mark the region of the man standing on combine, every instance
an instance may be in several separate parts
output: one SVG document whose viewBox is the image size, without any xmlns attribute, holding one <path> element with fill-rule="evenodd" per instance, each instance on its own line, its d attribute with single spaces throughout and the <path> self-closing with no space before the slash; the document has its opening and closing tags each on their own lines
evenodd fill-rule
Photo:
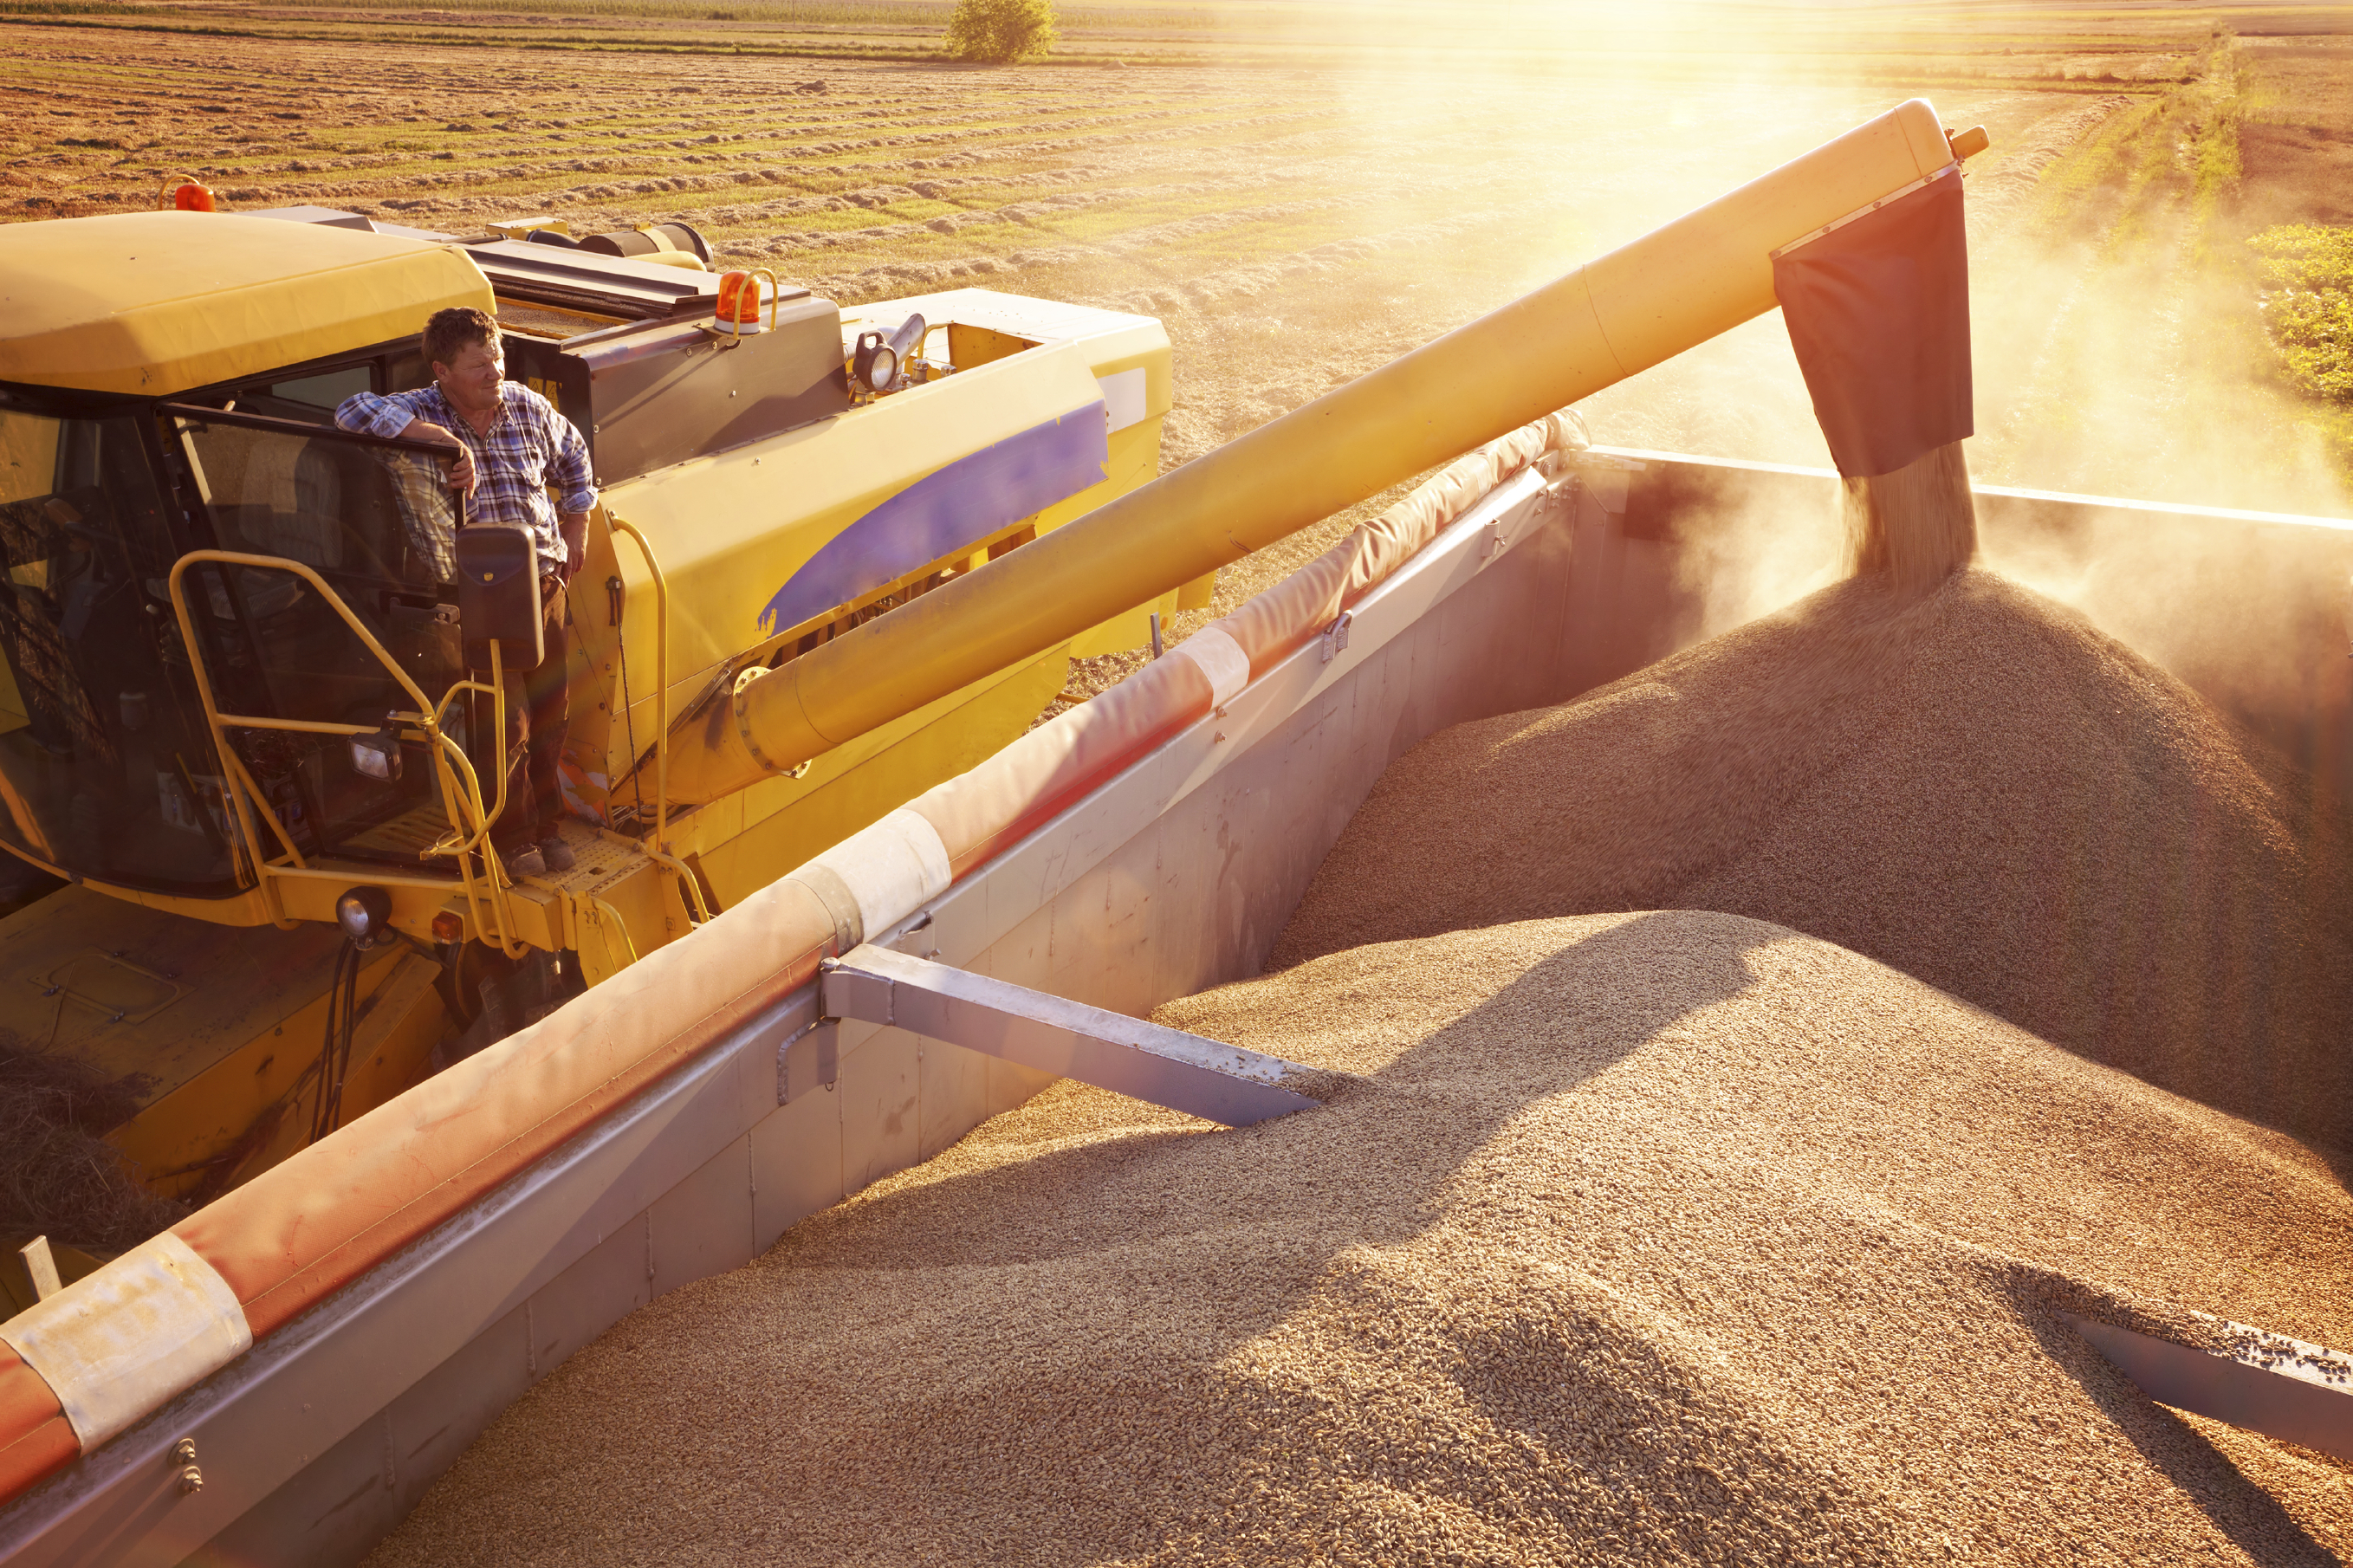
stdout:
<svg viewBox="0 0 2353 1568">
<path fill-rule="evenodd" d="M 527 787 L 493 826 L 492 841 L 512 875 L 567 870 L 575 860 L 555 832 L 563 807 L 557 772 L 568 726 L 568 601 L 564 588 L 584 561 L 587 519 L 596 496 L 586 442 L 576 428 L 542 395 L 505 378 L 501 333 L 495 319 L 477 309 L 451 308 L 434 313 L 424 329 L 421 349 L 436 380 L 432 386 L 385 395 L 360 392 L 343 402 L 334 415 L 340 427 L 358 433 L 456 446 L 459 453 L 449 485 L 470 496 L 469 522 L 518 525 L 530 532 L 537 547 L 545 641 L 543 661 L 523 675 Z M 514 738 L 512 721 L 507 744 L 512 758 Z M 550 503 L 551 485 L 561 501 Z"/>
</svg>

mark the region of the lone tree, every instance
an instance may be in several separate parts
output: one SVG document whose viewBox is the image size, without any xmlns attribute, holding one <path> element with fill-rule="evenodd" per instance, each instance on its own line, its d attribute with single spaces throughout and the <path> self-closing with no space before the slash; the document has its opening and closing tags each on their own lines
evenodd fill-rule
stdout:
<svg viewBox="0 0 2353 1568">
<path fill-rule="evenodd" d="M 961 58 L 1006 64 L 1044 57 L 1059 38 L 1051 0 L 957 0 L 944 38 L 948 49 Z"/>
</svg>

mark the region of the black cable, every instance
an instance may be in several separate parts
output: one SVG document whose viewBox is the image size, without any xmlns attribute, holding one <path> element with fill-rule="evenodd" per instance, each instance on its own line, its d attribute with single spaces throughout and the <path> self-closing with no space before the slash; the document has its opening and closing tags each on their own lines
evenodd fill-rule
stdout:
<svg viewBox="0 0 2353 1568">
<path fill-rule="evenodd" d="M 332 1089 L 333 1046 L 337 1031 L 336 1014 L 340 1001 L 342 970 L 349 942 L 339 944 L 326 999 L 326 1010 L 322 1043 L 316 1068 L 317 1095 L 313 1104 L 309 1142 L 315 1143 L 324 1136 L 326 1106 Z"/>
<path fill-rule="evenodd" d="M 341 1016 L 341 1037 L 337 1062 L 335 1093 L 331 1110 L 329 1132 L 341 1126 L 351 1055 L 354 1041 L 357 1015 L 357 989 L 362 962 L 359 950 L 354 944 L 351 950 L 345 973 L 345 986 Z"/>
<path fill-rule="evenodd" d="M 315 1144 L 323 1135 L 326 1102 L 332 1088 L 332 1048 L 336 1032 L 336 1010 L 340 998 L 340 984 L 343 955 L 348 947 L 347 942 L 339 947 L 327 996 L 325 1021 L 321 1048 L 314 1070 L 319 1092 L 313 1103 L 309 1142 Z"/>
<path fill-rule="evenodd" d="M 318 1142 L 341 1125 L 343 1091 L 356 1022 L 356 992 L 361 950 L 348 940 L 342 945 L 331 981 L 324 1030 L 318 1064 L 319 1095 L 314 1104 L 311 1142 Z"/>
</svg>

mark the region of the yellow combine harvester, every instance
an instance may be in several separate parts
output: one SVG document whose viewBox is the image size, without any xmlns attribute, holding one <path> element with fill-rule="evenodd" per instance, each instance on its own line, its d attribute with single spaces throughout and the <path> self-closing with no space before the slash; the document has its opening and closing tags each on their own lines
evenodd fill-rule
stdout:
<svg viewBox="0 0 2353 1568">
<path fill-rule="evenodd" d="M 969 289 L 843 310 L 805 290 L 747 276 L 755 320 L 718 320 L 722 283 L 691 230 L 632 234 L 578 243 L 386 228 L 314 207 L 247 216 L 174 211 L 0 226 L 0 526 L 8 575 L 0 622 L 0 847 L 71 884 L 0 922 L 0 994 L 22 1045 L 137 1085 L 138 1112 L 108 1135 L 160 1193 L 197 1202 L 221 1193 L 459 1056 L 522 1025 L 1004 744 L 1062 689 L 1069 658 L 1140 644 L 1148 611 L 1207 601 L 1208 578 L 957 687 L 849 743 L 714 794 L 670 763 L 730 721 L 737 688 L 1155 478 L 1171 379 L 1167 338 L 1153 320 Z M 502 683 L 469 668 L 457 589 L 418 542 L 451 522 L 445 453 L 341 432 L 331 415 L 347 395 L 424 385 L 418 334 L 428 313 L 453 305 L 494 310 L 505 329 L 508 374 L 545 394 L 588 437 L 603 491 L 573 597 L 573 716 L 564 769 L 573 868 L 512 881 L 485 843 L 501 798 Z M 339 903 L 361 938 L 349 999 L 339 998 Z"/>
</svg>

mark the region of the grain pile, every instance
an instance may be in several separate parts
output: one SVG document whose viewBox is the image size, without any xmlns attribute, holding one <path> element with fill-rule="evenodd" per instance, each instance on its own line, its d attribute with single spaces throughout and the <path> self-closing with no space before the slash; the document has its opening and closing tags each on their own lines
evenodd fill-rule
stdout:
<svg viewBox="0 0 2353 1568">
<path fill-rule="evenodd" d="M 1352 950 L 1168 1006 L 1162 1021 L 1356 1077 L 1322 1110 L 1231 1133 L 1069 1083 L 790 1234 L 764 1259 L 660 1299 L 574 1358 L 499 1420 L 373 1559 L 375 1564 L 1818 1562 L 2323 1563 L 2353 1549 L 2353 1468 L 2152 1406 L 2052 1315 L 2054 1303 L 2129 1313 L 2117 1288 L 2337 1345 L 2353 1342 L 2353 1206 L 2340 1180 L 2293 1142 L 2063 1052 L 1901 973 L 1821 942 L 1736 915 L 1672 912 L 1561 919 Z"/>
<path fill-rule="evenodd" d="M 1359 944 L 1566 913 L 1676 908 L 1727 910 L 1782 923 L 1873 956 L 2065 1046 L 2189 1096 L 2343 1147 L 2352 1145 L 2353 888 L 2302 783 L 2237 735 L 2189 689 L 2063 607 L 1982 571 L 1970 571 L 1917 606 L 1898 611 L 1872 582 L 1847 582 L 1564 706 L 1461 725 L 1434 737 L 1388 768 L 1325 862 L 1276 949 L 1277 965 Z"/>
<path fill-rule="evenodd" d="M 2313 913 L 2333 884 L 2291 790 L 2179 686 L 2053 606 L 1976 572 L 1906 610 L 1857 582 L 1564 709 L 1450 731 L 1393 767 L 1327 863 L 1268 976 L 1170 1005 L 1161 1021 L 1344 1075 L 1324 1109 L 1232 1133 L 1070 1083 L 795 1231 L 756 1264 L 661 1299 L 581 1352 L 500 1419 L 373 1560 L 380 1564 L 501 1563 L 2328 1562 L 2353 1552 L 2353 1467 L 2151 1405 L 2061 1322 L 2060 1308 L 2161 1329 L 2187 1307 L 2331 1345 L 2353 1344 L 2353 1212 L 2341 1158 L 2058 1047 L 2021 1023 L 2217 1101 L 2295 1123 L 2287 1094 L 2342 1095 L 2317 1020 L 2345 974 L 2341 932 Z M 1718 901 L 1812 927 L 1811 935 L 1736 912 L 1563 912 Z"/>
</svg>

